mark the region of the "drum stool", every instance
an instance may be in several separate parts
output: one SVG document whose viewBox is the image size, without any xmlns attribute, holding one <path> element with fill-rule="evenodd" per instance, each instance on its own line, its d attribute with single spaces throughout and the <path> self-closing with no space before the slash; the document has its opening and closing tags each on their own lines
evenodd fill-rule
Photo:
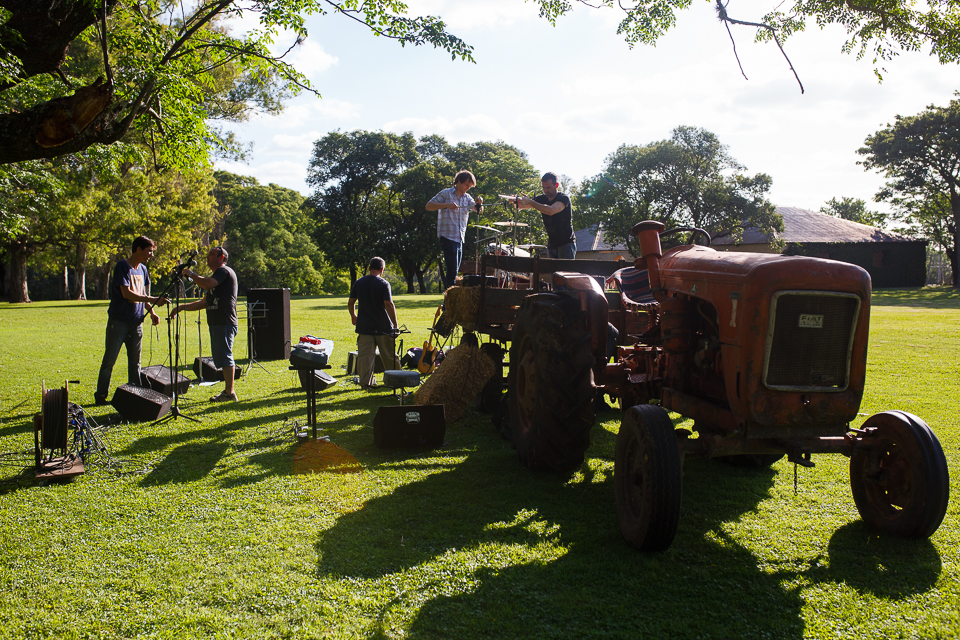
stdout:
<svg viewBox="0 0 960 640">
<path fill-rule="evenodd" d="M 405 396 L 407 395 L 406 388 L 419 386 L 421 381 L 420 375 L 417 371 L 395 370 L 386 370 L 382 376 L 382 385 L 391 388 L 395 397 L 398 397 L 401 405 L 403 405 Z"/>
</svg>

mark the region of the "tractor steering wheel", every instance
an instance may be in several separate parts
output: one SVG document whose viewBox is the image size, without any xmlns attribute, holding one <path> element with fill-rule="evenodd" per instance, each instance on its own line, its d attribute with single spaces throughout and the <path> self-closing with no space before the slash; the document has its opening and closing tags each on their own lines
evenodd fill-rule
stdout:
<svg viewBox="0 0 960 640">
<path fill-rule="evenodd" d="M 702 235 L 705 240 L 705 246 L 710 247 L 712 239 L 708 232 L 702 229 L 694 227 L 679 227 L 673 229 L 667 230 L 659 234 L 661 239 L 667 236 L 678 233 L 691 232 L 691 235 L 688 244 L 694 245 L 697 237 Z"/>
</svg>

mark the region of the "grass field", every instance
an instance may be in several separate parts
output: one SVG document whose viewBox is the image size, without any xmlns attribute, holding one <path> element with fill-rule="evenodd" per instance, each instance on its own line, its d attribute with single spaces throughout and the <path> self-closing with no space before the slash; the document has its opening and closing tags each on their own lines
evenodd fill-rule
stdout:
<svg viewBox="0 0 960 640">
<path fill-rule="evenodd" d="M 319 418 L 333 445 L 320 452 L 347 460 L 341 468 L 321 470 L 315 445 L 297 443 L 291 423 L 305 421 L 305 395 L 284 361 L 265 362 L 237 384 L 240 403 L 214 406 L 206 400 L 223 386 L 190 389 L 180 409 L 200 423 L 181 418 L 158 425 L 120 423 L 110 407 L 93 407 L 92 396 L 102 350 L 105 302 L 0 304 L 0 636 L 4 638 L 352 638 L 943 638 L 960 636 L 960 523 L 957 505 L 960 453 L 957 397 L 960 369 L 960 297 L 950 289 L 877 292 L 872 312 L 868 383 L 861 413 L 903 408 L 924 418 L 938 434 L 948 459 L 953 497 L 944 523 L 930 540 L 905 541 L 880 537 L 861 523 L 850 494 L 846 457 L 815 454 L 816 469 L 797 469 L 783 459 L 771 468 L 753 472 L 703 460 L 686 461 L 680 530 L 669 551 L 645 555 L 628 548 L 618 532 L 613 499 L 613 456 L 619 413 L 601 413 L 584 466 L 569 476 L 532 473 L 520 467 L 514 451 L 497 437 L 488 416 L 472 411 L 448 428 L 446 446 L 431 453 L 384 453 L 373 447 L 372 420 L 377 407 L 395 402 L 388 392 L 362 393 L 341 369 L 355 344 L 343 297 L 298 299 L 292 305 L 293 336 L 309 333 L 336 340 L 332 372 L 340 383 L 320 393 Z M 120 472 L 96 466 L 73 482 L 42 485 L 32 478 L 32 415 L 40 409 L 40 383 L 59 387 L 64 379 L 80 379 L 70 396 L 109 428 L 105 439 Z M 414 331 L 407 344 L 423 341 L 440 296 L 397 297 L 399 319 Z M 144 338 L 143 364 L 162 363 L 167 355 L 166 325 Z M 189 362 L 197 353 L 198 329 L 197 314 L 191 314 L 184 335 Z M 114 386 L 125 381 L 123 353 L 114 372 Z"/>
</svg>

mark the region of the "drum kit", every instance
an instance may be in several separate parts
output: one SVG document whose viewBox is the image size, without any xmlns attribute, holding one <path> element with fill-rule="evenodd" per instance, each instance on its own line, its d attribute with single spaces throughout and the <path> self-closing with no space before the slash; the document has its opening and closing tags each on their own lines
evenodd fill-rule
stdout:
<svg viewBox="0 0 960 640">
<path fill-rule="evenodd" d="M 539 251 L 547 249 L 546 245 L 534 244 L 518 244 L 517 239 L 518 229 L 529 227 L 528 223 L 516 221 L 516 213 L 519 203 L 519 196 L 501 194 L 500 197 L 508 202 L 485 206 L 510 206 L 514 211 L 514 219 L 494 222 L 489 226 L 479 224 L 469 225 L 476 232 L 476 254 L 475 258 L 479 265 L 479 254 L 481 245 L 487 255 L 529 257 Z M 514 281 L 515 275 L 498 272 L 498 279 L 503 279 L 510 283 Z M 482 232 L 490 233 L 486 237 L 480 238 Z"/>
</svg>

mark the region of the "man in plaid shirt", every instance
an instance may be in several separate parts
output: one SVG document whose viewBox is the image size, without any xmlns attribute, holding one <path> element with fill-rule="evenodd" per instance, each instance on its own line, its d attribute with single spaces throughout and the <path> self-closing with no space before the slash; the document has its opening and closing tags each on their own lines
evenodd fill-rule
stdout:
<svg viewBox="0 0 960 640">
<path fill-rule="evenodd" d="M 461 170 L 456 174 L 454 186 L 443 190 L 426 204 L 426 211 L 438 211 L 438 221 L 437 232 L 444 258 L 445 277 L 444 282 L 444 290 L 454 285 L 462 258 L 462 250 L 470 209 L 475 208 L 481 212 L 482 198 L 478 197 L 476 201 L 466 192 L 476 184 L 475 176 L 469 171 Z"/>
</svg>

